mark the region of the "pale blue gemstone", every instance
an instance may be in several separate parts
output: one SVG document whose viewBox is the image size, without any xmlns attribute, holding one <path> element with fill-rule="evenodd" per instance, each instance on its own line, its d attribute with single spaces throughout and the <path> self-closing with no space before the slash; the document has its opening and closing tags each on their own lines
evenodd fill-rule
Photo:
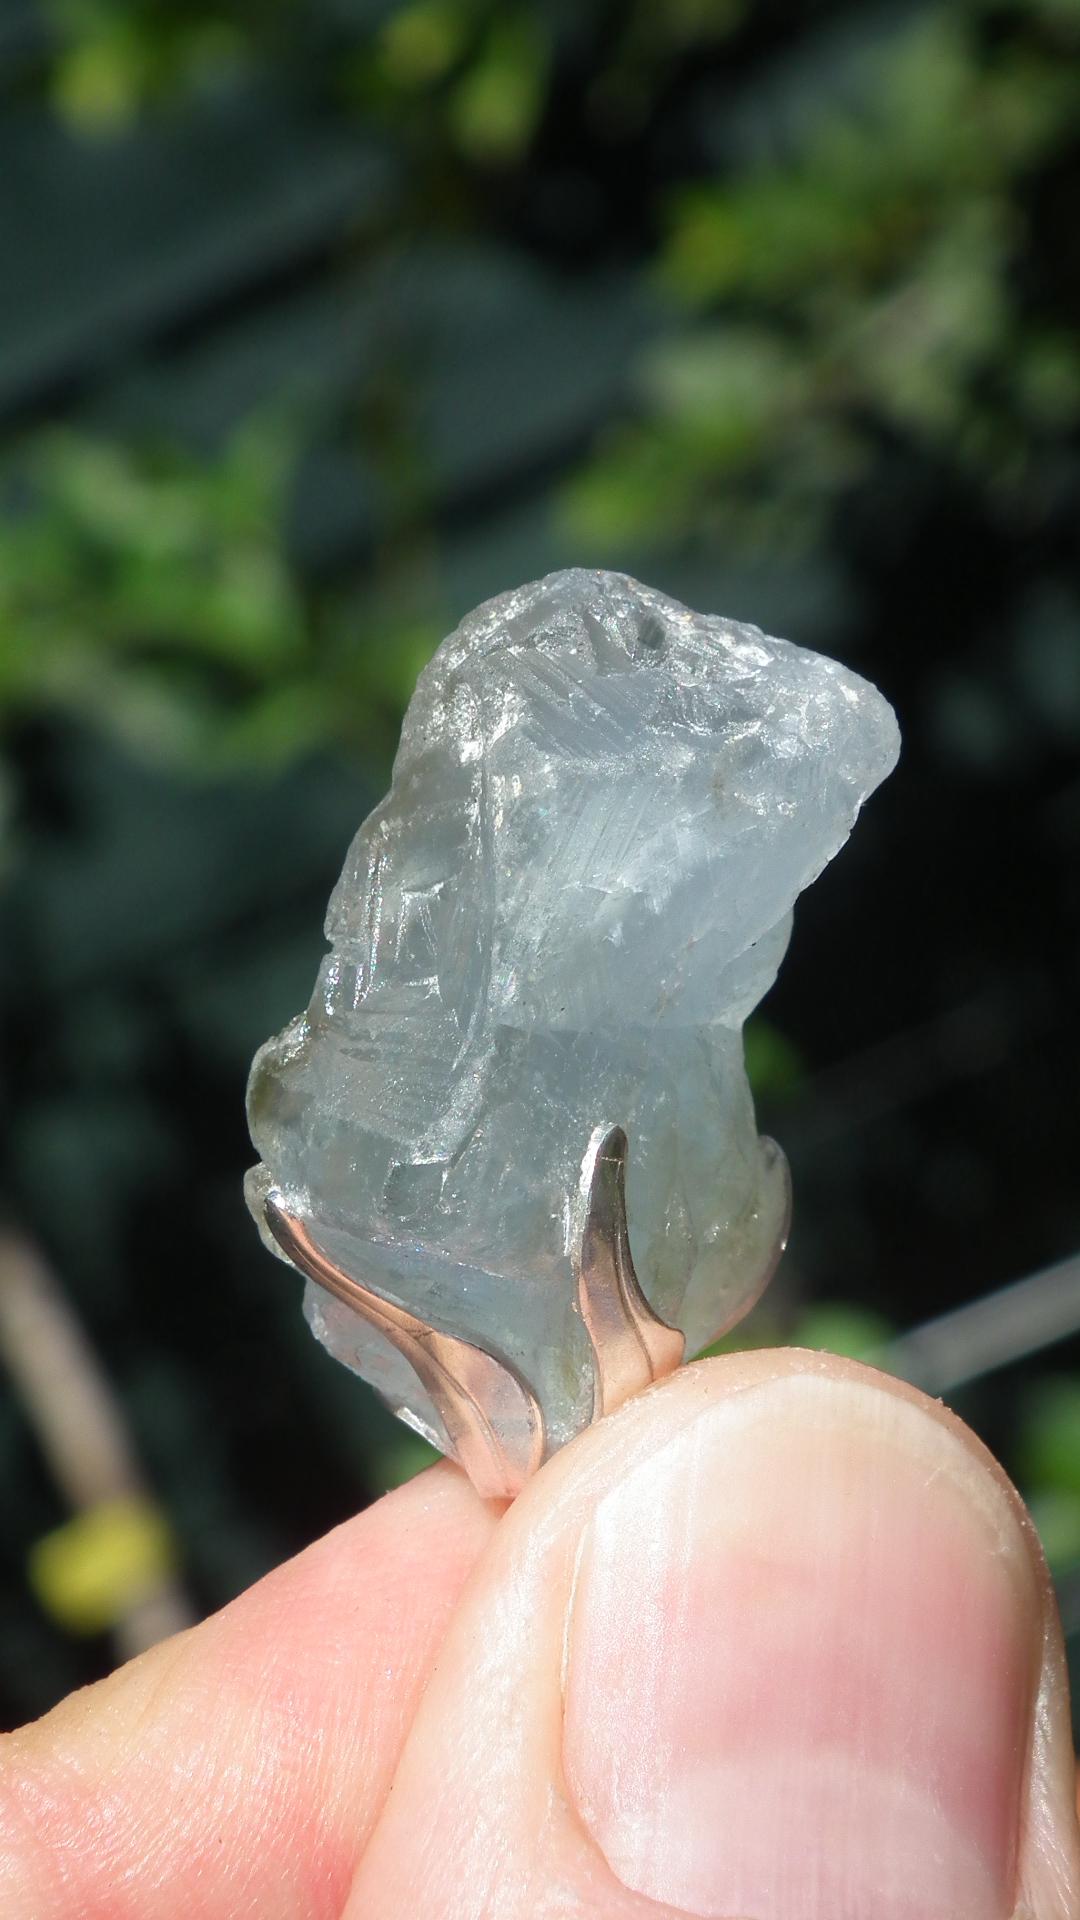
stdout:
<svg viewBox="0 0 1080 1920">
<path fill-rule="evenodd" d="M 574 569 L 503 595 L 479 608 L 443 643 L 422 675 L 406 717 L 390 793 L 358 830 L 328 909 L 328 952 L 308 1009 L 256 1055 L 249 1088 L 250 1129 L 262 1162 L 248 1178 L 248 1199 L 260 1227 L 267 1188 L 277 1186 L 339 1264 L 443 1328 L 507 1355 L 537 1391 L 553 1445 L 588 1421 L 594 1373 L 575 1295 L 570 1222 L 584 1153 L 597 1126 L 621 1124 L 629 1135 L 628 1214 L 634 1264 L 657 1313 L 683 1329 L 692 1354 L 747 1311 L 771 1269 L 788 1202 L 783 1161 L 758 1136 L 743 1062 L 742 1023 L 773 981 L 788 940 L 793 902 L 844 843 L 862 802 L 895 765 L 899 738 L 892 709 L 871 684 L 832 661 L 723 618 L 700 615 L 622 575 Z M 407 1363 L 347 1309 L 308 1285 L 306 1313 L 329 1350 L 374 1383 L 404 1418 L 442 1445 L 439 1420 Z"/>
</svg>

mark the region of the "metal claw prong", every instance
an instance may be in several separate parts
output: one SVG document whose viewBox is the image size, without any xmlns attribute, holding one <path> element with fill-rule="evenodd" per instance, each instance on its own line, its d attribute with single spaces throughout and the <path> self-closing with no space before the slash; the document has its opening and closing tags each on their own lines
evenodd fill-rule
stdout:
<svg viewBox="0 0 1080 1920">
<path fill-rule="evenodd" d="M 305 1222 L 287 1210 L 282 1195 L 273 1190 L 265 1200 L 265 1214 L 270 1231 L 286 1256 L 300 1271 L 378 1330 L 411 1364 L 439 1415 L 453 1453 L 483 1498 L 512 1499 L 545 1458 L 546 1440 L 542 1411 L 533 1392 L 507 1360 L 451 1334 L 436 1329 L 408 1310 L 376 1293 L 337 1265 L 316 1242 Z"/>
<path fill-rule="evenodd" d="M 579 1305 L 594 1353 L 594 1418 L 598 1418 L 679 1366 L 685 1354 L 685 1336 L 658 1317 L 644 1295 L 633 1265 L 626 1216 L 625 1181 L 628 1141 L 622 1126 L 597 1128 L 583 1162 L 581 1186 L 582 1219 L 577 1264 Z"/>
<path fill-rule="evenodd" d="M 513 1498 L 546 1457 L 548 1441 L 541 1405 L 532 1389 L 506 1357 L 439 1329 L 362 1283 L 330 1257 L 302 1218 L 290 1212 L 281 1193 L 273 1190 L 265 1200 L 265 1217 L 273 1237 L 294 1266 L 376 1329 L 412 1365 L 442 1423 L 450 1449 L 483 1497 Z M 619 1127 L 599 1127 L 594 1134 L 582 1164 L 575 1266 L 579 1306 L 592 1350 L 594 1379 L 592 1418 L 597 1419 L 678 1366 L 684 1355 L 684 1336 L 658 1318 L 642 1292 L 631 1258 L 625 1208 L 626 1133 Z"/>
</svg>

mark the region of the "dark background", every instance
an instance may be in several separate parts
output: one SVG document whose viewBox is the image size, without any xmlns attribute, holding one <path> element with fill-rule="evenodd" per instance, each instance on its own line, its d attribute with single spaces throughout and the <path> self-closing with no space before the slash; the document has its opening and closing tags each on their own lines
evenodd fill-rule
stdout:
<svg viewBox="0 0 1080 1920">
<path fill-rule="evenodd" d="M 492 5 L 479 0 L 259 0 L 227 8 L 133 0 L 2 0 L 0 48 L 0 1717 L 20 1721 L 140 1642 L 139 1597 L 171 1556 L 174 1609 L 207 1610 L 417 1466 L 424 1450 L 307 1336 L 295 1285 L 261 1250 L 242 1205 L 244 1073 L 256 1044 L 304 1003 L 320 956 L 322 911 L 352 830 L 386 783 L 400 715 L 420 663 L 477 600 L 567 562 L 621 566 L 682 597 L 835 654 L 878 681 L 899 709 L 904 755 L 841 858 L 800 905 L 790 960 L 747 1038 L 761 1118 L 793 1163 L 796 1231 L 779 1279 L 748 1334 L 859 1351 L 1078 1249 L 1080 1022 L 1080 9 L 1074 0 L 847 6 L 831 0 L 578 0 Z M 1080 1340 L 1069 1339 L 954 1396 L 1028 1494 L 1080 1632 Z M 126 1479 L 59 1461 L 54 1423 L 90 1362 L 64 1348 L 73 1323 L 88 1340 L 142 1505 L 116 1509 Z M 9 1302 L 45 1302 L 33 1340 Z M 60 1341 L 44 1387 L 26 1359 Z"/>
</svg>

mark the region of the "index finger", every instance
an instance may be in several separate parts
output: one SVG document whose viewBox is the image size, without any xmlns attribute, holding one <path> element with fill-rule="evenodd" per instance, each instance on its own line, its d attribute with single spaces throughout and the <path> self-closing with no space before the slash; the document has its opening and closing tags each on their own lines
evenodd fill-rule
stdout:
<svg viewBox="0 0 1080 1920">
<path fill-rule="evenodd" d="M 0 1740 L 0 1907 L 6 1920 L 129 1920 L 231 1920 L 255 1914 L 266 1920 L 338 1920 L 361 1852 L 387 1794 L 401 1749 L 462 1587 L 496 1520 L 457 1471 L 441 1464 L 329 1534 L 200 1626 L 151 1650 L 101 1683 L 73 1696 L 38 1723 Z"/>
</svg>

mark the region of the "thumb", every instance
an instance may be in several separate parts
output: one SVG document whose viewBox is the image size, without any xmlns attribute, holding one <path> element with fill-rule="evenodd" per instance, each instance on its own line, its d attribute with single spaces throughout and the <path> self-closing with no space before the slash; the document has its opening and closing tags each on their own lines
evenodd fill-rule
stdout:
<svg viewBox="0 0 1080 1920">
<path fill-rule="evenodd" d="M 686 1370 L 590 1431 L 530 1485 L 494 1536 L 453 1624 L 346 1907 L 346 1920 L 391 1920 L 419 1911 L 448 1920 L 519 1920 L 535 1915 L 626 1920 L 696 1915 L 782 1920 L 1071 1920 L 1080 1910 L 1080 1867 L 1063 1651 L 1045 1565 L 1019 1499 L 979 1442 L 947 1411 L 884 1376 L 839 1360 L 792 1352 L 743 1355 Z"/>
</svg>

